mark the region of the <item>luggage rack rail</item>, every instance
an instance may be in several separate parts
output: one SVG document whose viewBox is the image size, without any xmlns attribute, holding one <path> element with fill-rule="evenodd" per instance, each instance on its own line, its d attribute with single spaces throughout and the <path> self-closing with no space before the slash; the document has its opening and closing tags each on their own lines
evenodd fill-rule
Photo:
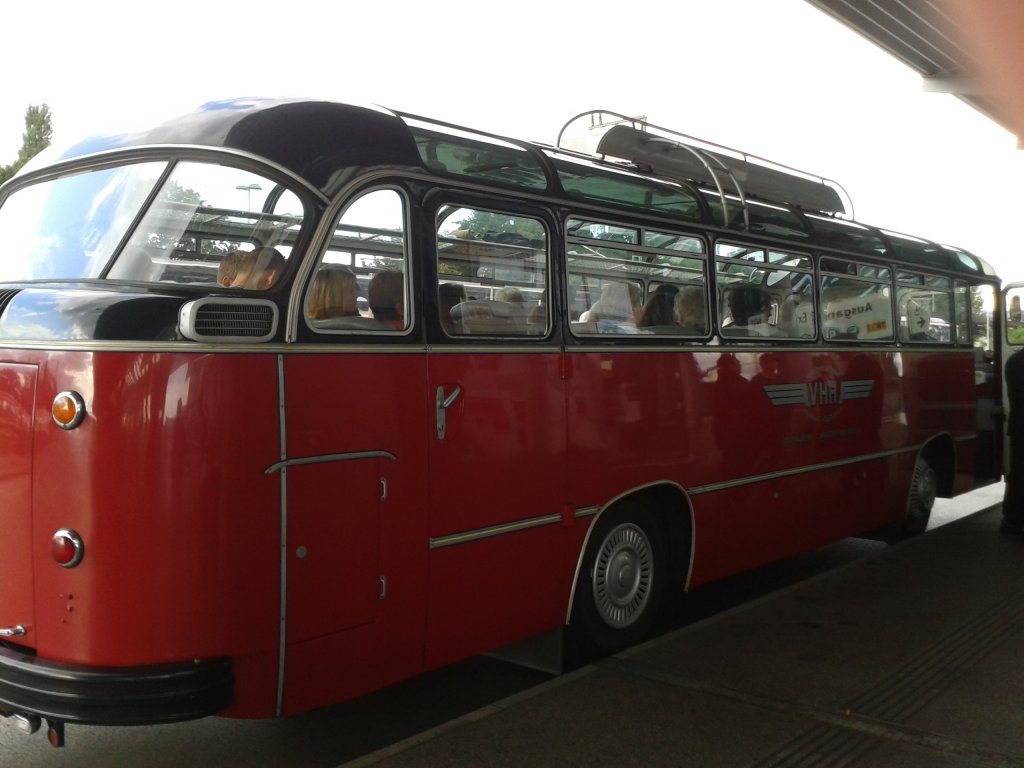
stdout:
<svg viewBox="0 0 1024 768">
<path fill-rule="evenodd" d="M 630 163 L 642 172 L 673 180 L 714 187 L 722 206 L 724 222 L 730 222 L 728 197 L 738 198 L 743 215 L 743 228 L 750 229 L 748 198 L 794 207 L 801 210 L 853 220 L 852 201 L 842 186 L 835 181 L 653 124 L 642 117 L 631 117 L 608 110 L 591 110 L 579 114 L 567 121 L 559 132 L 555 147 L 569 151 L 581 151 L 604 159 L 616 158 Z M 579 122 L 575 136 L 570 136 L 570 128 Z"/>
</svg>

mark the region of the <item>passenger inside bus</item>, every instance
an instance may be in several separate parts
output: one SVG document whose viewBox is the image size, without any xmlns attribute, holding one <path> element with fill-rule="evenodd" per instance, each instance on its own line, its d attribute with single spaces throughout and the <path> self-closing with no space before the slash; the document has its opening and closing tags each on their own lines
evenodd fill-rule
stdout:
<svg viewBox="0 0 1024 768">
<path fill-rule="evenodd" d="M 768 315 L 770 304 L 767 293 L 761 287 L 749 285 L 739 285 L 726 291 L 723 309 L 729 311 L 723 323 L 723 333 L 728 336 L 763 336 L 769 334 Z"/>
<path fill-rule="evenodd" d="M 374 318 L 390 326 L 396 330 L 405 330 L 404 283 L 404 278 L 401 272 L 386 269 L 378 272 L 372 277 L 368 286 L 368 299 L 371 312 Z"/>
<path fill-rule="evenodd" d="M 682 287 L 675 296 L 674 303 L 674 312 L 682 334 L 687 335 L 704 335 L 707 331 L 704 292 L 702 288 L 696 285 L 688 285 Z"/>
<path fill-rule="evenodd" d="M 601 333 L 636 333 L 636 327 L 642 313 L 641 300 L 642 296 L 640 285 L 618 281 L 610 281 L 603 284 L 601 296 L 590 309 L 581 314 L 579 321 L 585 323 L 596 323 L 597 331 Z"/>
<path fill-rule="evenodd" d="M 521 290 L 514 286 L 505 286 L 495 291 L 494 298 L 496 300 L 505 302 L 520 306 L 525 310 L 525 298 Z"/>
<path fill-rule="evenodd" d="M 680 333 L 680 329 L 676 320 L 673 298 L 670 291 L 664 290 L 656 290 L 650 297 L 645 304 L 642 311 L 638 327 L 649 332 L 676 334 Z"/>
<path fill-rule="evenodd" d="M 254 290 L 266 290 L 273 286 L 285 268 L 285 260 L 281 253 L 272 247 L 259 247 L 250 251 L 236 249 L 225 255 L 218 268 L 218 284 L 226 288 L 242 288 Z"/>
<path fill-rule="evenodd" d="M 324 266 L 316 273 L 311 286 L 306 312 L 309 320 L 321 320 L 333 318 L 358 316 L 358 284 L 356 276 L 351 270 L 343 266 Z"/>
</svg>

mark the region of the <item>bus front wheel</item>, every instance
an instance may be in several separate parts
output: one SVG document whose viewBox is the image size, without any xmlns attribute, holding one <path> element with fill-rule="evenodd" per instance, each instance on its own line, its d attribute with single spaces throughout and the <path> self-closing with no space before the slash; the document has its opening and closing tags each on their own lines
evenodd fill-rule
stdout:
<svg viewBox="0 0 1024 768">
<path fill-rule="evenodd" d="M 660 611 L 667 573 L 666 548 L 658 521 L 647 508 L 633 502 L 607 512 L 595 523 L 584 558 L 576 590 L 571 628 L 577 651 L 584 661 L 617 652 L 642 640 L 649 634 Z"/>
</svg>

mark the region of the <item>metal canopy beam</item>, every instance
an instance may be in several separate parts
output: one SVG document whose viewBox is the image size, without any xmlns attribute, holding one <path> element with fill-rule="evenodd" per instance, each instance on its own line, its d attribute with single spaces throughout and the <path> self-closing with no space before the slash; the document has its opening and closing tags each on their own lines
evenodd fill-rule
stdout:
<svg viewBox="0 0 1024 768">
<path fill-rule="evenodd" d="M 1024 4 L 1017 0 L 805 0 L 810 4 L 854 30 L 920 74 L 926 90 L 953 94 L 1018 137 L 1019 147 L 1024 139 L 1024 90 L 1018 86 L 1024 76 Z"/>
</svg>

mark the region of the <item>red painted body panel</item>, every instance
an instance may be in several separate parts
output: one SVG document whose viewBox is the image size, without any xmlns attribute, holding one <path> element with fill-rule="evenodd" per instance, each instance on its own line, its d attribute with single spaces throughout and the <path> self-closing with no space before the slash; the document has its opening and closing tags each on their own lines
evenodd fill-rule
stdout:
<svg viewBox="0 0 1024 768">
<path fill-rule="evenodd" d="M 692 354 L 590 352 L 573 354 L 569 406 L 569 495 L 573 506 L 601 505 L 641 485 L 669 481 L 691 493 L 695 531 L 692 587 L 838 538 L 869 530 L 899 519 L 904 511 L 916 448 L 937 435 L 945 433 L 971 447 L 976 434 L 973 356 L 969 351 L 896 352 L 867 350 L 854 352 L 699 351 Z M 773 403 L 765 387 L 812 384 L 807 396 L 818 403 Z M 901 450 L 898 454 L 779 479 L 777 473 Z M 873 381 L 867 397 L 842 399 L 842 382 Z M 971 485 L 970 465 L 957 484 L 962 491 Z M 959 453 L 968 459 L 973 449 L 966 447 Z"/>
<path fill-rule="evenodd" d="M 34 632 L 32 547 L 32 513 L 31 500 L 33 419 L 35 415 L 36 366 L 22 364 L 0 364 L 0 530 L 0 627 L 25 626 L 30 633 Z"/>
<path fill-rule="evenodd" d="M 125 666 L 228 655 L 240 660 L 239 668 L 272 679 L 277 632 L 276 611 L 269 606 L 278 590 L 278 480 L 262 471 L 277 459 L 277 386 L 273 356 L 87 352 L 7 353 L 40 366 L 32 438 L 32 535 L 20 543 L 31 550 L 35 615 L 31 632 L 22 639 L 46 659 L 84 664 Z M 64 432 L 53 423 L 48 412 L 55 393 L 74 388 L 84 397 L 89 415 L 78 428 Z M 74 528 L 85 541 L 85 557 L 77 568 L 62 569 L 49 557 L 49 538 L 60 527 Z M 239 709 L 271 713 L 272 695 L 243 701 Z"/>
<path fill-rule="evenodd" d="M 565 619 L 579 553 L 593 516 L 574 517 L 575 510 L 598 508 L 647 484 L 671 484 L 688 493 L 695 527 L 691 587 L 897 519 L 902 515 L 917 449 L 936 435 L 948 435 L 957 446 L 956 491 L 972 487 L 977 416 L 970 351 L 694 351 L 497 351 L 328 352 L 315 354 L 172 354 L 113 352 L 8 352 L 0 371 L 5 399 L 0 418 L 7 475 L 0 479 L 7 536 L 2 543 L 3 622 L 31 627 L 25 641 L 48 659 L 100 665 L 129 665 L 226 655 L 235 659 L 236 716 L 259 717 L 275 714 L 280 635 L 282 479 L 287 523 L 284 713 L 292 713 L 356 696 L 436 666 L 558 627 Z M 64 389 L 78 390 L 90 411 L 80 428 L 62 432 L 48 416 L 53 395 Z M 61 569 L 49 557 L 49 538 L 63 526 L 77 529 L 86 542 L 86 557 L 78 568 Z M 278 364 L 284 365 L 286 459 L 329 458 L 266 471 L 282 459 L 278 404 Z M 459 395 L 445 412 L 445 438 L 437 435 L 437 389 L 447 398 L 459 386 Z M 795 402 L 772 397 L 786 385 L 799 389 Z M 526 521 L 523 530 L 499 530 Z"/>
<path fill-rule="evenodd" d="M 395 458 L 354 458 L 288 468 L 288 567 L 287 650 L 285 662 L 285 712 L 291 713 L 353 697 L 422 671 L 427 582 L 427 524 L 428 485 L 426 451 L 433 427 L 427 420 L 425 356 L 422 351 L 390 354 L 337 353 L 284 356 L 288 457 L 386 452 Z M 296 553 L 305 546 L 304 558 Z"/>
</svg>

